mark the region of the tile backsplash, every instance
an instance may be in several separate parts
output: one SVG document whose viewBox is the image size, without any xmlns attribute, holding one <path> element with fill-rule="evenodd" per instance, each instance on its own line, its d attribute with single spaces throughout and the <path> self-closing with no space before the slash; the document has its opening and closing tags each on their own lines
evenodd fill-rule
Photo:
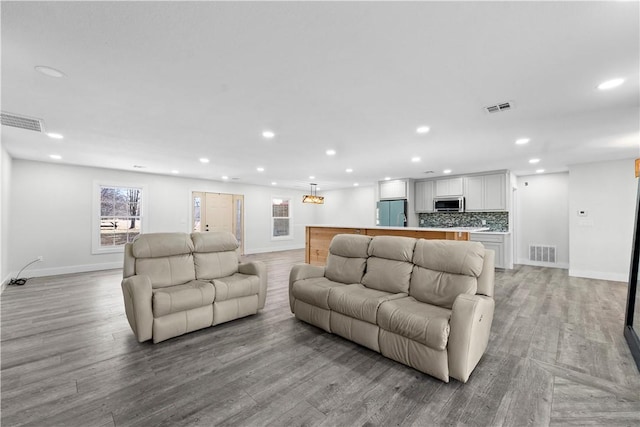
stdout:
<svg viewBox="0 0 640 427">
<path fill-rule="evenodd" d="M 509 227 L 508 212 L 439 212 L 435 213 L 419 213 L 419 227 L 477 227 L 484 226 L 489 227 L 491 231 L 498 231 L 505 232 L 509 231 Z M 486 220 L 486 225 L 482 225 L 482 220 Z"/>
</svg>

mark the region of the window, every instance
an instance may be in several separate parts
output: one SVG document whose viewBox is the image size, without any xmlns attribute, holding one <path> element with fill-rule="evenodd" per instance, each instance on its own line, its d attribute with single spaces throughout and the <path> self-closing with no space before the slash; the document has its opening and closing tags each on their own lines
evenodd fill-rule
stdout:
<svg viewBox="0 0 640 427">
<path fill-rule="evenodd" d="M 292 218 L 291 213 L 291 198 L 276 198 L 275 196 L 272 200 L 272 239 L 287 239 L 292 238 L 291 221 Z"/>
<path fill-rule="evenodd" d="M 93 248 L 93 253 L 120 252 L 125 243 L 132 242 L 134 238 L 143 231 L 143 196 L 145 192 L 142 186 L 130 186 L 95 184 L 96 199 L 98 206 L 94 206 L 94 211 L 97 215 L 93 222 L 94 231 Z"/>
</svg>

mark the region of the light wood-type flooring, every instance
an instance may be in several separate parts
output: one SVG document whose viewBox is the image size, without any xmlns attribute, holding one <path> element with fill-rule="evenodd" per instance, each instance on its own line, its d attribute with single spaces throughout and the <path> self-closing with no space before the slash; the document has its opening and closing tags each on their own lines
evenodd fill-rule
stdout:
<svg viewBox="0 0 640 427">
<path fill-rule="evenodd" d="M 625 283 L 569 278 L 566 270 L 523 266 L 496 275 L 496 314 L 487 351 L 466 385 L 454 380 L 447 384 L 388 359 L 376 353 L 295 319 L 288 307 L 288 275 L 292 264 L 303 261 L 303 250 L 247 256 L 268 263 L 269 287 L 266 307 L 260 314 L 155 344 L 136 342 L 125 317 L 120 286 L 121 272 L 117 270 L 33 279 L 22 287 L 8 287 L 1 297 L 1 426 L 134 426 L 231 425 L 246 426 L 475 425 L 479 426 L 640 425 L 640 377 L 622 334 L 626 291 Z"/>
</svg>

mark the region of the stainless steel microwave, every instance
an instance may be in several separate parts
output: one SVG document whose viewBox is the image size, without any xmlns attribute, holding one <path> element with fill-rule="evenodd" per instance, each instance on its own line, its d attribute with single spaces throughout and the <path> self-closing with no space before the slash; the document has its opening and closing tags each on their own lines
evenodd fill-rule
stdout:
<svg viewBox="0 0 640 427">
<path fill-rule="evenodd" d="M 437 198 L 434 198 L 433 205 L 434 203 L 434 212 L 464 212 L 465 205 L 464 201 L 464 197 L 441 197 Z"/>
</svg>

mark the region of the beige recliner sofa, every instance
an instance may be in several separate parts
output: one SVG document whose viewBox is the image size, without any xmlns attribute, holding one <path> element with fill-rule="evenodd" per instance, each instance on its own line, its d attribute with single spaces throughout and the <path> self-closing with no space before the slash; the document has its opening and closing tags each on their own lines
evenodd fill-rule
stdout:
<svg viewBox="0 0 640 427">
<path fill-rule="evenodd" d="M 486 349 L 494 312 L 494 251 L 486 250 L 479 242 L 414 239 L 394 236 L 368 236 L 343 234 L 335 236 L 331 242 L 326 266 L 295 265 L 290 274 L 289 286 L 290 308 L 297 318 L 367 347 L 386 356 L 446 382 L 452 377 L 465 383 Z"/>
<path fill-rule="evenodd" d="M 232 233 L 221 232 L 188 233 L 153 233 L 139 235 L 133 242 L 125 245 L 122 287 L 126 316 L 139 343 L 151 339 L 155 343 L 193 331 L 257 313 L 265 304 L 267 285 L 267 273 L 265 264 L 260 261 L 239 264 L 237 251 L 238 243 Z"/>
</svg>

